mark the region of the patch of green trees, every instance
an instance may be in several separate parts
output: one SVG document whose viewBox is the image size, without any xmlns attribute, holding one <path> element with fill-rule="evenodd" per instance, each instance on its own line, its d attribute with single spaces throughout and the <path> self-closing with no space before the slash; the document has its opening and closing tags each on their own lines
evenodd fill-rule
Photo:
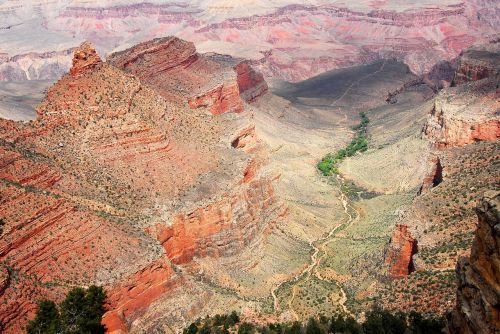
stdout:
<svg viewBox="0 0 500 334">
<path fill-rule="evenodd" d="M 368 147 L 367 128 L 369 120 L 365 113 L 361 112 L 360 114 L 361 122 L 356 126 L 352 129 L 356 130 L 356 135 L 349 144 L 346 148 L 342 149 L 335 153 L 331 153 L 322 158 L 320 162 L 318 162 L 317 167 L 322 173 L 323 175 L 328 176 L 334 174 L 338 174 L 338 165 L 344 158 L 352 156 L 358 152 L 362 152 L 366 151 Z"/>
<path fill-rule="evenodd" d="M 27 334 L 34 334 L 98 334 L 106 332 L 105 326 L 101 324 L 102 315 L 106 312 L 104 305 L 106 294 L 102 287 L 91 286 L 87 289 L 79 288 L 74 288 L 69 291 L 65 299 L 58 305 L 50 300 L 43 300 L 39 302 L 37 311 L 34 319 L 27 324 Z"/>
<path fill-rule="evenodd" d="M 244 322 L 236 322 L 232 325 L 222 324 L 213 319 L 224 317 L 219 315 L 192 323 L 189 327 L 184 330 L 184 334 L 220 334 L 224 333 L 253 334 L 257 333 L 262 334 L 441 334 L 445 324 L 443 318 L 439 317 L 431 318 L 425 318 L 420 314 L 413 311 L 409 313 L 399 312 L 394 313 L 375 307 L 367 313 L 364 322 L 357 322 L 353 317 L 340 315 L 335 315 L 329 318 L 322 315 L 310 318 L 305 324 L 299 322 L 287 323 L 274 323 L 263 326 Z"/>
</svg>

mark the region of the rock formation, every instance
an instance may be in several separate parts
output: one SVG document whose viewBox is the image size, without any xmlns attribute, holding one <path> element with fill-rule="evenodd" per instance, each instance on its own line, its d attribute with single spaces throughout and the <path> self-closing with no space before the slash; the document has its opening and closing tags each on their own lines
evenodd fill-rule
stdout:
<svg viewBox="0 0 500 334">
<path fill-rule="evenodd" d="M 240 62 L 235 68 L 237 75 L 237 81 L 239 89 L 240 94 L 244 100 L 250 103 L 254 101 L 268 91 L 268 86 L 262 74 L 256 71 L 246 62 Z"/>
<path fill-rule="evenodd" d="M 222 65 L 202 55 L 197 54 L 193 44 L 174 37 L 167 37 L 145 42 L 124 51 L 112 54 L 108 60 L 113 65 L 137 76 L 144 82 L 152 86 L 166 98 L 180 100 L 187 99 L 190 107 L 194 109 L 201 108 L 206 108 L 214 115 L 230 112 L 241 113 L 244 109 L 243 104 L 240 97 L 236 74 L 230 67 Z"/>
<path fill-rule="evenodd" d="M 433 156 L 429 162 L 429 166 L 428 171 L 424 178 L 422 182 L 422 186 L 420 188 L 418 194 L 422 194 L 428 191 L 434 187 L 440 184 L 443 180 L 443 168 L 440 160 L 438 156 Z"/>
<path fill-rule="evenodd" d="M 192 109 L 203 108 L 208 108 L 213 115 L 216 115 L 228 112 L 240 113 L 244 111 L 242 102 L 240 98 L 238 86 L 234 83 L 230 83 L 228 84 L 222 84 L 207 92 L 191 98 L 188 103 Z"/>
<path fill-rule="evenodd" d="M 100 66 L 102 62 L 94 47 L 89 42 L 85 42 L 79 47 L 75 50 L 72 63 L 72 67 L 70 71 L 70 74 L 75 77 L 80 76 L 85 73 L 93 70 Z"/>
<path fill-rule="evenodd" d="M 409 275 L 414 269 L 412 256 L 417 252 L 417 242 L 408 230 L 406 225 L 397 224 L 391 237 L 385 256 L 385 263 L 389 277 L 394 278 L 400 278 Z"/>
<path fill-rule="evenodd" d="M 423 136 L 428 139 L 438 148 L 462 146 L 478 141 L 496 141 L 500 136 L 500 116 L 497 112 L 500 106 L 500 92 L 498 88 L 498 82 L 500 78 L 500 73 L 498 69 L 500 64 L 500 44 L 496 39 L 488 43 L 477 45 L 466 51 L 458 60 L 460 64 L 455 75 L 453 83 L 456 87 L 450 87 L 442 90 L 435 99 L 434 104 L 423 130 Z"/>
<path fill-rule="evenodd" d="M 218 257 L 237 254 L 251 244 L 259 244 L 263 231 L 269 229 L 285 212 L 274 193 L 274 175 L 266 170 L 267 150 L 255 137 L 250 117 L 243 112 L 244 104 L 240 99 L 236 73 L 232 66 L 212 61 L 189 48 L 191 44 L 172 37 L 148 42 L 110 57 L 111 62 L 101 62 L 92 46 L 86 42 L 76 51 L 72 70 L 48 90 L 46 98 L 37 108 L 37 119 L 29 124 L 0 120 L 0 218 L 5 222 L 4 233 L 0 241 L 0 260 L 8 264 L 17 280 L 10 279 L 8 272 L 1 272 L 0 297 L 0 322 L 3 333 L 16 333 L 32 316 L 39 298 L 62 299 L 68 286 L 97 284 L 105 286 L 109 296 L 109 311 L 103 320 L 111 331 L 128 330 L 147 310 L 151 303 L 168 297 L 168 293 L 182 282 L 184 276 L 174 270 L 174 264 L 187 265 L 195 258 Z M 228 83 L 233 87 L 230 93 L 222 89 L 218 101 L 230 102 L 192 109 L 188 107 L 189 100 L 198 94 L 208 95 L 212 88 Z M 239 111 L 232 117 L 213 116 L 228 111 Z M 242 145 L 232 145 L 239 139 Z"/>
<path fill-rule="evenodd" d="M 477 206 L 476 210 L 478 218 L 478 224 L 470 258 L 462 258 L 457 265 L 456 271 L 458 278 L 457 303 L 455 309 L 450 318 L 448 329 L 450 333 L 477 334 L 491 334 L 500 332 L 500 216 L 499 212 L 500 202 L 500 193 L 496 191 L 485 192 L 484 197 Z"/>
</svg>

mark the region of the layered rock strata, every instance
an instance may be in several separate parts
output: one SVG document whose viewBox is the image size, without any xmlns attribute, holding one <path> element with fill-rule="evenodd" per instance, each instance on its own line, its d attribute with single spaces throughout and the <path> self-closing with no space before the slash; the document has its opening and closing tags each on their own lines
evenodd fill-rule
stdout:
<svg viewBox="0 0 500 334">
<path fill-rule="evenodd" d="M 466 82 L 480 80 L 485 78 L 498 76 L 500 73 L 500 39 L 496 39 L 476 46 L 464 51 L 459 58 L 459 65 L 453 80 L 453 84 L 460 85 Z"/>
<path fill-rule="evenodd" d="M 488 39 L 499 32 L 498 9 L 496 2 L 488 0 L 451 0 L 427 2 L 390 2 L 378 1 L 355 3 L 334 0 L 327 3 L 313 4 L 309 1 L 282 1 L 263 6 L 256 2 L 248 3 L 243 7 L 233 0 L 218 4 L 204 1 L 161 3 L 146 3 L 133 0 L 122 1 L 118 4 L 91 1 L 67 3 L 39 2 L 19 6 L 11 0 L 0 5 L 0 21 L 5 22 L 0 28 L 5 32 L 0 57 L 0 80 L 55 79 L 70 66 L 70 49 L 83 40 L 90 40 L 104 53 L 135 44 L 145 39 L 175 34 L 201 45 L 206 52 L 221 52 L 249 59 L 268 76 L 291 81 L 300 81 L 330 70 L 368 63 L 378 59 L 394 57 L 407 63 L 413 72 L 420 75 L 432 71 L 435 64 L 444 60 L 451 61 L 464 49 L 479 41 Z"/>
<path fill-rule="evenodd" d="M 75 53 L 72 70 L 48 90 L 46 98 L 37 108 L 37 119 L 29 124 L 0 120 L 0 217 L 5 223 L 3 236 L 0 241 L 0 260 L 8 265 L 9 271 L 2 273 L 0 289 L 0 323 L 3 332 L 16 333 L 31 318 L 39 298 L 61 300 L 69 286 L 97 284 L 105 286 L 109 296 L 109 310 L 103 319 L 110 332 L 129 331 L 151 304 L 169 296 L 168 292 L 183 284 L 183 274 L 176 271 L 173 264 L 186 265 L 195 257 L 235 255 L 251 243 L 260 243 L 260 235 L 285 213 L 276 197 L 272 184 L 275 177 L 267 168 L 267 151 L 256 137 L 249 117 L 243 113 L 244 102 L 240 99 L 236 73 L 233 68 L 206 58 L 188 47 L 189 43 L 172 38 L 148 42 L 112 57 L 112 63 L 102 62 L 90 44 L 84 43 Z M 211 87 L 228 82 L 234 86 L 229 106 L 240 105 L 238 111 L 224 106 L 204 105 L 192 110 L 188 105 L 192 95 L 210 92 Z M 224 90 L 220 99 L 229 99 Z"/>
</svg>

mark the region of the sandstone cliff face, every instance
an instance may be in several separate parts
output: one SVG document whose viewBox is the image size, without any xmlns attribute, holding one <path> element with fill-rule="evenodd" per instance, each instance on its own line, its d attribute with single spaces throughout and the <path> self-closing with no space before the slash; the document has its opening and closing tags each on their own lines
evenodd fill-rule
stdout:
<svg viewBox="0 0 500 334">
<path fill-rule="evenodd" d="M 434 106 L 429 115 L 427 123 L 423 130 L 423 136 L 428 139 L 438 148 L 443 148 L 467 145 L 476 141 L 496 141 L 500 136 L 500 116 L 496 113 L 500 105 L 499 99 L 500 94 L 497 88 L 497 77 L 467 83 L 456 87 L 451 87 L 444 90 L 435 98 Z"/>
<path fill-rule="evenodd" d="M 409 275 L 414 269 L 412 257 L 417 251 L 417 242 L 409 231 L 407 226 L 399 224 L 395 228 L 391 237 L 385 256 L 385 263 L 388 273 L 391 278 L 400 278 Z"/>
<path fill-rule="evenodd" d="M 491 191 L 486 193 L 476 209 L 478 220 L 478 224 L 470 258 L 464 258 L 459 261 L 456 270 L 458 278 L 457 303 L 454 312 L 450 318 L 449 333 L 477 334 L 500 333 L 500 216 L 499 212 L 500 202 L 500 192 Z"/>
<path fill-rule="evenodd" d="M 192 98 L 188 101 L 189 105 L 192 109 L 203 108 L 208 108 L 213 115 L 217 115 L 228 112 L 240 113 L 244 111 L 244 107 L 240 98 L 238 86 L 234 83 L 227 84 L 223 84 L 207 92 Z"/>
<path fill-rule="evenodd" d="M 204 89 L 233 79 L 234 101 L 242 105 L 233 68 L 198 56 L 190 50 L 173 46 L 189 46 L 188 42 L 166 39 L 150 42 L 115 57 L 113 65 L 102 63 L 90 45 L 85 43 L 76 53 L 73 70 L 48 90 L 46 99 L 37 107 L 38 119 L 28 124 L 0 120 L 0 217 L 6 222 L 0 244 L 0 260 L 7 262 L 18 279 L 12 280 L 8 274 L 2 273 L 0 288 L 0 323 L 5 333 L 16 333 L 34 313 L 36 300 L 42 297 L 59 300 L 64 296 L 67 286 L 97 284 L 106 286 L 109 297 L 109 311 L 103 320 L 111 331 L 130 330 L 152 303 L 168 297 L 168 292 L 183 282 L 183 274 L 174 272 L 172 263 L 186 265 L 195 257 L 236 255 L 250 243 L 260 242 L 259 235 L 282 215 L 284 211 L 274 195 L 273 176 L 267 169 L 266 149 L 256 138 L 250 118 L 243 113 L 227 118 L 216 117 L 202 109 L 189 109 L 188 102 L 193 93 L 188 88 Z M 155 73 L 154 66 L 160 66 L 164 72 Z M 118 63 L 126 70 L 117 69 Z"/>
<path fill-rule="evenodd" d="M 126 333 L 130 328 L 132 322 L 143 314 L 147 310 L 148 306 L 176 287 L 183 283 L 183 278 L 175 274 L 171 267 L 170 262 L 166 259 L 161 259 L 154 262 L 145 268 L 139 271 L 115 286 L 112 290 L 108 292 L 107 307 L 110 311 L 105 314 L 103 318 L 103 324 L 105 324 L 108 333 Z"/>
<path fill-rule="evenodd" d="M 124 51 L 113 54 L 109 57 L 109 62 L 115 66 L 135 75 L 143 82 L 151 85 L 167 99 L 180 102 L 187 99 L 191 109 L 206 108 L 214 115 L 230 112 L 239 113 L 245 111 L 240 96 L 236 76 L 233 70 L 202 55 L 197 54 L 193 43 L 186 42 L 174 37 L 166 37 L 143 43 Z"/>
</svg>

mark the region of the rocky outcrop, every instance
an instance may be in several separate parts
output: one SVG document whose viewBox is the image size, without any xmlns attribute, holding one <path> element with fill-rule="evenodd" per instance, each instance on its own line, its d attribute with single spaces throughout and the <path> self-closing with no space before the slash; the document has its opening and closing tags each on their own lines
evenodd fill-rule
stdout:
<svg viewBox="0 0 500 334">
<path fill-rule="evenodd" d="M 229 112 L 240 113 L 244 111 L 244 107 L 239 94 L 238 86 L 234 83 L 222 84 L 211 90 L 195 97 L 191 98 L 188 102 L 189 106 L 193 109 L 202 108 L 207 108 L 213 115 L 217 115 Z"/>
<path fill-rule="evenodd" d="M 153 86 L 164 98 L 180 102 L 187 100 L 191 109 L 206 108 L 214 115 L 218 115 L 229 112 L 240 113 L 244 111 L 236 76 L 234 71 L 207 57 L 197 54 L 193 43 L 187 42 L 174 37 L 166 37 L 143 43 L 121 52 L 115 53 L 108 58 L 110 63 L 119 68 L 138 77 L 141 81 Z"/>
<path fill-rule="evenodd" d="M 249 103 L 253 102 L 268 91 L 268 86 L 262 74 L 258 72 L 251 67 L 248 62 L 240 62 L 235 68 L 237 75 L 237 81 L 239 89 L 239 92 L 242 98 Z"/>
<path fill-rule="evenodd" d="M 166 259 L 160 259 L 149 266 L 132 275 L 116 286 L 112 290 L 108 292 L 107 305 L 108 312 L 103 317 L 103 323 L 106 327 L 108 333 L 126 333 L 130 328 L 131 323 L 147 310 L 148 306 L 160 298 L 163 294 L 167 293 L 182 283 L 183 279 L 174 273 L 168 260 Z"/>
<path fill-rule="evenodd" d="M 135 75 L 139 76 L 142 80 L 146 81 L 153 78 L 159 73 L 171 71 L 178 67 L 187 68 L 198 59 L 194 44 L 175 37 L 168 37 L 166 38 L 159 38 L 139 44 L 129 49 L 119 52 L 114 53 L 108 57 L 107 61 L 115 66 Z"/>
<path fill-rule="evenodd" d="M 456 307 L 450 318 L 448 329 L 450 333 L 471 334 L 491 334 L 500 332 L 500 215 L 499 211 L 500 203 L 500 193 L 496 191 L 490 191 L 485 193 L 484 197 L 477 206 L 478 225 L 472 247 L 470 258 L 463 258 L 458 262 L 456 270 L 458 279 L 457 298 Z"/>
<path fill-rule="evenodd" d="M 191 212 L 183 213 L 174 216 L 171 226 L 157 226 L 157 238 L 164 248 L 169 258 L 176 264 L 181 264 L 189 262 L 195 257 L 217 257 L 234 255 L 241 249 L 253 242 L 266 226 L 265 224 L 256 224 L 257 221 L 272 223 L 277 220 L 282 213 L 276 205 L 277 200 L 275 196 L 273 187 L 267 178 L 259 178 L 241 186 L 243 189 L 232 194 L 225 195 L 221 200 Z M 262 217 L 270 217 L 263 221 Z"/>
<path fill-rule="evenodd" d="M 500 73 L 500 40 L 492 40 L 490 42 L 478 45 L 463 52 L 459 59 L 459 65 L 454 77 L 453 82 L 454 85 L 459 85 L 466 82 L 475 81 L 491 77 L 498 76 Z"/>
<path fill-rule="evenodd" d="M 417 251 L 417 242 L 411 234 L 406 225 L 397 224 L 394 230 L 385 253 L 385 264 L 389 277 L 394 278 L 400 278 L 408 275 L 414 271 L 413 259 L 412 258 Z"/>
<path fill-rule="evenodd" d="M 498 101 L 500 96 L 497 87 L 497 77 L 466 83 L 456 87 L 451 87 L 444 90 L 435 98 L 434 104 L 429 116 L 426 124 L 423 129 L 423 137 L 429 140 L 438 148 L 443 148 L 467 145 L 477 141 L 494 141 L 500 138 L 500 116 L 497 112 L 500 105 Z"/>
<path fill-rule="evenodd" d="M 100 58 L 92 44 L 88 42 L 86 42 L 81 45 L 75 50 L 72 63 L 72 67 L 70 73 L 73 77 L 77 77 L 83 74 L 93 70 L 99 67 L 102 63 Z"/>
<path fill-rule="evenodd" d="M 434 187 L 440 184 L 443 180 L 443 168 L 440 160 L 438 156 L 434 156 L 430 158 L 429 164 L 428 171 L 423 179 L 422 184 L 417 194 L 423 194 L 425 193 Z"/>
</svg>

